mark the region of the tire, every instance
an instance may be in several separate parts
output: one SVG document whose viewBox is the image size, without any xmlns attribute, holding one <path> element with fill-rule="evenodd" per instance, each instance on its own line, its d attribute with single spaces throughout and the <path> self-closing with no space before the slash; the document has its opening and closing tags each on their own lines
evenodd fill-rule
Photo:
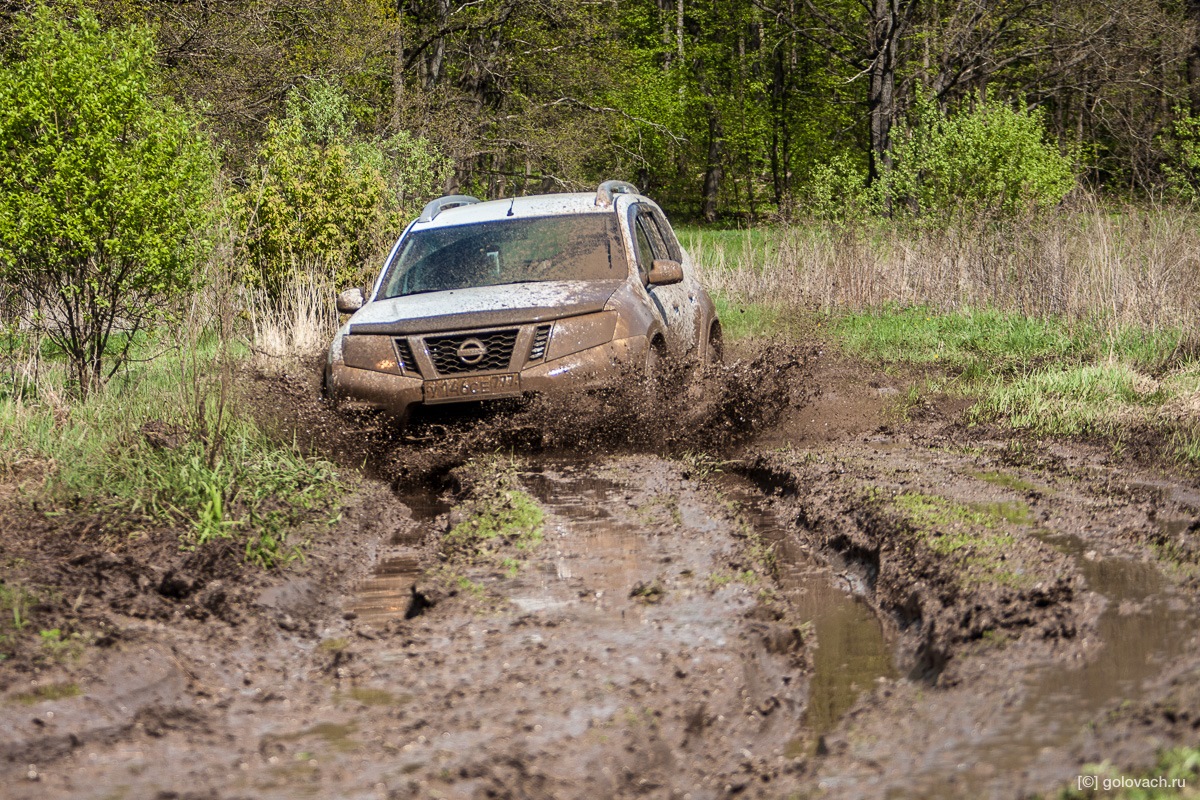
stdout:
<svg viewBox="0 0 1200 800">
<path fill-rule="evenodd" d="M 705 350 L 704 365 L 707 367 L 720 365 L 724 363 L 724 357 L 723 334 L 719 322 L 714 322 L 710 328 L 708 339 Z"/>
<path fill-rule="evenodd" d="M 647 353 L 642 375 L 643 391 L 646 401 L 653 403 L 661 401 L 665 392 L 665 348 L 661 339 L 655 339 L 651 344 Z"/>
</svg>

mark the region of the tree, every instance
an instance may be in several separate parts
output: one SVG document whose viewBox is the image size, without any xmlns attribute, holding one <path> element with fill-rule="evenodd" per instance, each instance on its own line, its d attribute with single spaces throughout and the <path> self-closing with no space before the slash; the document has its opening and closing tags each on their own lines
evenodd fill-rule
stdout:
<svg viewBox="0 0 1200 800">
<path fill-rule="evenodd" d="M 316 81 L 304 92 L 294 89 L 288 96 L 285 116 L 271 122 L 260 155 L 259 170 L 243 195 L 246 244 L 250 258 L 249 283 L 262 286 L 276 298 L 290 279 L 310 271 L 324 271 L 337 285 L 347 285 L 362 277 L 363 264 L 384 245 L 390 245 L 403 223 L 429 198 L 437 195 L 448 177 L 449 163 L 424 139 L 401 132 L 387 138 L 358 134 L 346 94 L 332 82 Z"/>
<path fill-rule="evenodd" d="M 125 360 L 138 333 L 171 313 L 171 301 L 196 287 L 216 166 L 214 154 L 195 117 L 153 92 L 155 47 L 152 31 L 143 26 L 103 31 L 92 12 L 76 7 L 72 19 L 62 8 L 39 5 L 18 20 L 17 58 L 0 69 L 0 148 L 6 163 L 0 174 L 0 278 L 34 310 L 32 321 L 67 355 L 78 390 L 84 395 L 99 388 Z"/>
</svg>

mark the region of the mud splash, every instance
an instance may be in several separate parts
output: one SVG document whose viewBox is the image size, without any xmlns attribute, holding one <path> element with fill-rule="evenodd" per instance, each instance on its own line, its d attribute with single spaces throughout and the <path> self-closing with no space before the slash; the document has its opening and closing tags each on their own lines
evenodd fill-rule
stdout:
<svg viewBox="0 0 1200 800">
<path fill-rule="evenodd" d="M 666 455 L 695 451 L 720 452 L 776 424 L 785 412 L 808 403 L 819 391 L 811 378 L 816 351 L 794 344 L 766 343 L 745 349 L 742 357 L 728 364 L 715 365 L 702 371 L 682 366 L 667 373 L 653 389 L 633 377 L 608 389 L 558 396 L 536 396 L 523 400 L 417 408 L 403 436 L 383 427 L 367 430 L 371 439 L 369 471 L 399 486 L 436 478 L 474 455 L 504 450 L 525 453 L 564 453 L 574 455 L 593 453 L 644 452 Z"/>
</svg>

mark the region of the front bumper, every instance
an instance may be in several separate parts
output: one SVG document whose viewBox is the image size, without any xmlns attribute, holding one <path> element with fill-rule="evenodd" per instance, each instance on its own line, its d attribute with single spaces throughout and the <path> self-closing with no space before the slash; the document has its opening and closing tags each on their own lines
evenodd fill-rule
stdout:
<svg viewBox="0 0 1200 800">
<path fill-rule="evenodd" d="M 559 358 L 530 365 L 519 371 L 520 394 L 579 392 L 613 386 L 623 380 L 637 379 L 636 366 L 645 362 L 649 342 L 644 335 L 615 340 Z M 402 418 L 412 406 L 426 403 L 426 379 L 412 374 L 395 374 L 347 366 L 343 361 L 333 361 L 327 380 L 327 389 L 331 398 L 340 404 L 381 410 Z M 436 402 L 440 404 L 471 402 L 515 396 L 510 393 L 490 395 L 468 395 L 452 398 L 441 397 Z M 469 382 L 495 373 L 472 373 L 452 378 Z"/>
</svg>

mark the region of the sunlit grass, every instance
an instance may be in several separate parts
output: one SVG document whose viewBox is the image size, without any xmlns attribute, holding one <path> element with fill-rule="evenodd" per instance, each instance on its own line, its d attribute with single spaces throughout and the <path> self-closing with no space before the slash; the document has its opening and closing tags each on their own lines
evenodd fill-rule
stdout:
<svg viewBox="0 0 1200 800">
<path fill-rule="evenodd" d="M 184 360 L 167 356 L 129 365 L 104 388 L 85 399 L 68 400 L 59 365 L 47 363 L 36 391 L 0 398 L 0 477 L 23 484 L 25 492 L 51 508 L 113 512 L 127 529 L 153 524 L 179 527 L 182 546 L 197 546 L 217 537 L 240 541 L 248 560 L 268 566 L 299 554 L 287 540 L 288 531 L 306 512 L 326 505 L 342 490 L 333 465 L 301 453 L 292 445 L 271 440 L 241 407 L 230 386 L 221 386 L 215 345 L 201 342 Z"/>
</svg>

